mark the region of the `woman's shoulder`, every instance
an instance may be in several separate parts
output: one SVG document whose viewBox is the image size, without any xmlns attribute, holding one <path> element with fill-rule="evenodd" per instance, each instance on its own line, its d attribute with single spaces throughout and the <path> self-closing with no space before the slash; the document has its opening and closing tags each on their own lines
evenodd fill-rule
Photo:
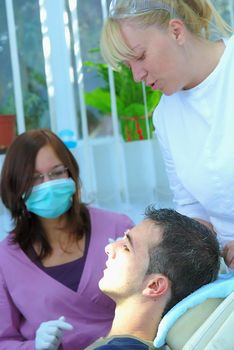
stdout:
<svg viewBox="0 0 234 350">
<path fill-rule="evenodd" d="M 3 253 L 17 252 L 20 248 L 18 244 L 13 242 L 13 233 L 9 233 L 4 239 L 0 241 L 0 252 Z"/>
<path fill-rule="evenodd" d="M 96 220 L 105 220 L 106 223 L 124 223 L 133 226 L 133 221 L 126 214 L 112 211 L 110 210 L 94 207 L 88 207 L 89 213 L 90 213 L 91 221 Z"/>
<path fill-rule="evenodd" d="M 9 255 L 15 254 L 20 248 L 19 248 L 18 244 L 15 244 L 12 240 L 12 233 L 9 233 L 4 239 L 0 241 L 0 258 L 4 256 Z"/>
<path fill-rule="evenodd" d="M 9 234 L 4 238 L 4 239 L 0 241 L 0 250 L 4 250 L 4 251 L 9 249 L 10 244 L 11 242 L 11 238 Z"/>
<path fill-rule="evenodd" d="M 90 206 L 88 208 L 90 214 L 97 217 L 103 217 L 115 219 L 117 220 L 125 217 L 127 218 L 129 217 L 125 214 L 120 212 L 115 212 L 111 210 L 107 209 L 100 208 L 96 207 Z"/>
</svg>

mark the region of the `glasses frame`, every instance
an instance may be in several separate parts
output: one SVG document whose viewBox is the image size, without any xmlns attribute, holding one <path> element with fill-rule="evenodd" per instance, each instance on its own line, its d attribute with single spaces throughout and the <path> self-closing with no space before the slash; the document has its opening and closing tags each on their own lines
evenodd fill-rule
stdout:
<svg viewBox="0 0 234 350">
<path fill-rule="evenodd" d="M 59 169 L 56 168 L 46 173 L 42 173 L 34 174 L 33 177 L 33 182 L 38 184 L 42 184 L 45 180 L 45 176 L 46 176 L 51 180 L 62 178 L 61 176 L 66 173 L 67 173 L 68 176 L 68 167 L 66 167 L 61 165 L 62 168 L 63 166 L 63 171 L 61 168 L 61 174 L 56 176 L 57 175 L 53 175 L 57 172 L 59 172 Z"/>
</svg>

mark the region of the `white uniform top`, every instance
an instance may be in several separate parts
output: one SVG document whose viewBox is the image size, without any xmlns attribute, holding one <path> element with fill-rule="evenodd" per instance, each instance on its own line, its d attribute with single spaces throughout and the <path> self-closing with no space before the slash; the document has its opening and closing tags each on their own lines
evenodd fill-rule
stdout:
<svg viewBox="0 0 234 350">
<path fill-rule="evenodd" d="M 161 100 L 154 113 L 154 124 L 164 159 L 171 189 L 174 194 L 174 200 L 178 211 L 191 217 L 204 219 L 212 223 L 222 245 L 234 239 L 234 90 L 234 35 L 226 42 L 226 48 L 215 70 L 201 83 L 192 89 L 180 91 L 171 96 L 162 96 Z"/>
</svg>

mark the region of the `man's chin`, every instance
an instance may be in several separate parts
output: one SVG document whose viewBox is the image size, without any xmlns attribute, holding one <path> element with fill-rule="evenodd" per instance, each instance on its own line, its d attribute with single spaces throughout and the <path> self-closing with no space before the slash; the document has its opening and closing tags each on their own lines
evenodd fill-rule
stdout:
<svg viewBox="0 0 234 350">
<path fill-rule="evenodd" d="M 99 282 L 99 284 L 98 285 L 100 290 L 105 294 L 109 296 L 110 296 L 111 293 L 110 288 L 110 286 L 109 288 L 107 284 L 106 286 L 105 278 L 103 277 Z"/>
<path fill-rule="evenodd" d="M 102 277 L 99 282 L 98 284 L 99 288 L 102 292 L 105 292 L 105 287 L 104 278 Z"/>
</svg>

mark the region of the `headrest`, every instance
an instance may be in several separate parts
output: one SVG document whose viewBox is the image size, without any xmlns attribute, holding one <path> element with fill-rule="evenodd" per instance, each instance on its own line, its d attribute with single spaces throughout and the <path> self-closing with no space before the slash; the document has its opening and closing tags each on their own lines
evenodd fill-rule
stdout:
<svg viewBox="0 0 234 350">
<path fill-rule="evenodd" d="M 200 288 L 192 293 L 182 300 L 171 309 L 162 319 L 160 323 L 158 328 L 157 335 L 154 341 L 154 347 L 160 347 L 165 345 L 166 337 L 169 331 L 179 317 L 183 315 L 187 310 L 206 301 L 207 299 L 220 298 L 224 299 L 225 298 L 234 291 L 234 273 L 229 273 L 227 274 L 220 274 L 218 278 L 213 282 L 205 285 Z"/>
</svg>

